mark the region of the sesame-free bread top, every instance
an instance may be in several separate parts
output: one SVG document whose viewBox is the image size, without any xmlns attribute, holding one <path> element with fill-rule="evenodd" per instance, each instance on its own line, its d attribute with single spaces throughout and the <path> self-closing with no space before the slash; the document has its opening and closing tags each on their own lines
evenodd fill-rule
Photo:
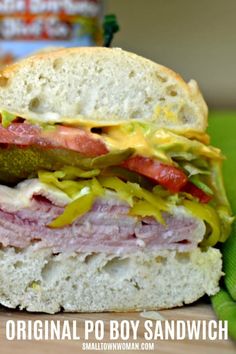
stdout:
<svg viewBox="0 0 236 354">
<path fill-rule="evenodd" d="M 25 118 L 35 119 L 41 122 L 65 122 L 69 119 L 78 124 L 92 122 L 92 125 L 105 125 L 114 124 L 131 120 L 151 121 L 155 123 L 158 128 L 166 128 L 180 132 L 191 131 L 204 132 L 207 125 L 207 106 L 199 90 L 196 82 L 192 80 L 187 84 L 178 74 L 167 68 L 135 54 L 117 48 L 87 47 L 84 48 L 61 49 L 34 55 L 5 68 L 0 74 L 0 111 L 5 110 Z"/>
</svg>

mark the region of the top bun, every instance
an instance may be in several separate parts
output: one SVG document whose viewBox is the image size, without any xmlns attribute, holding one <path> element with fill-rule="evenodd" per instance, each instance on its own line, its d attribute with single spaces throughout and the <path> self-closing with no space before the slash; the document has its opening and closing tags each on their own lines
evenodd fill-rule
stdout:
<svg viewBox="0 0 236 354">
<path fill-rule="evenodd" d="M 191 80 L 188 84 L 177 74 L 169 69 L 137 55 L 117 48 L 91 47 L 82 48 L 62 49 L 37 54 L 5 68 L 0 74 L 0 111 L 5 110 L 25 118 L 33 119 L 43 122 L 68 122 L 69 118 L 76 124 L 87 124 L 91 121 L 94 126 L 114 124 L 130 120 L 153 121 L 158 128 L 166 128 L 176 131 L 191 131 L 204 132 L 207 125 L 207 107 L 195 81 Z"/>
</svg>

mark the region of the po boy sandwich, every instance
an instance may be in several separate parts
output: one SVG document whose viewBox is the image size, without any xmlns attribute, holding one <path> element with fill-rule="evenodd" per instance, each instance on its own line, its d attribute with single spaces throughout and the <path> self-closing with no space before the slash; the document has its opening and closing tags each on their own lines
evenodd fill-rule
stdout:
<svg viewBox="0 0 236 354">
<path fill-rule="evenodd" d="M 214 246 L 219 242 L 224 242 L 229 235 L 232 218 L 221 175 L 221 164 L 223 157 L 220 150 L 209 145 L 209 137 L 205 132 L 207 125 L 207 108 L 195 81 L 185 83 L 181 77 L 167 68 L 136 55 L 119 49 L 101 48 L 73 48 L 38 54 L 5 68 L 0 74 L 0 245 L 0 303 L 8 307 L 51 313 L 61 311 L 95 312 L 108 311 L 129 311 L 170 308 L 193 302 L 205 294 L 212 295 L 219 290 L 219 280 L 222 274 L 221 252 Z"/>
</svg>

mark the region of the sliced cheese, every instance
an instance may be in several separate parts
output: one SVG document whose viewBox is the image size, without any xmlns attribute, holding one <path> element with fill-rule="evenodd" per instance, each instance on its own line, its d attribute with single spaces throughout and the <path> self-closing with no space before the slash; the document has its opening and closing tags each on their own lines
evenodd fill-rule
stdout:
<svg viewBox="0 0 236 354">
<path fill-rule="evenodd" d="M 45 197 L 53 203 L 59 206 L 64 206 L 72 200 L 65 193 L 54 187 L 47 184 L 42 183 L 37 179 L 30 179 L 24 181 L 20 183 L 14 188 L 8 187 L 9 186 L 0 185 L 0 200 L 1 208 L 13 212 L 25 208 L 30 207 L 32 200 L 33 195 L 40 195 Z"/>
</svg>

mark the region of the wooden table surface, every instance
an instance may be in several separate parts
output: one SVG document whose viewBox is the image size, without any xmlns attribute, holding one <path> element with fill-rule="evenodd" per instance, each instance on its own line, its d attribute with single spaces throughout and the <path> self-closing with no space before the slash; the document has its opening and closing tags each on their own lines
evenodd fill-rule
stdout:
<svg viewBox="0 0 236 354">
<path fill-rule="evenodd" d="M 38 341 L 34 340 L 30 341 L 10 341 L 6 339 L 6 320 L 61 320 L 61 324 L 65 320 L 76 320 L 79 328 L 83 331 L 85 320 L 103 320 L 105 323 L 105 337 L 102 342 L 110 342 L 107 328 L 110 320 L 140 320 L 137 343 L 146 342 L 143 338 L 143 331 L 142 324 L 146 319 L 141 317 L 139 313 L 121 313 L 111 314 L 107 313 L 97 314 L 71 314 L 61 313 L 56 315 L 34 314 L 17 311 L 13 311 L 2 308 L 0 310 L 0 353 L 5 354 L 23 354 L 27 353 L 34 354 L 41 354 L 45 353 L 50 354 L 60 354 L 65 353 L 72 354 L 84 352 L 93 353 L 97 351 L 82 351 L 83 338 L 77 341 L 75 340 L 67 341 L 69 340 L 46 340 Z M 171 340 L 165 341 L 155 340 L 155 351 L 145 351 L 141 350 L 135 351 L 124 351 L 128 353 L 152 353 L 175 354 L 181 354 L 188 353 L 195 354 L 199 353 L 206 354 L 231 354 L 236 353 L 236 344 L 229 340 L 216 340 L 212 341 L 194 340 L 181 340 L 183 341 Z M 209 304 L 201 302 L 194 305 L 188 306 L 181 308 L 162 311 L 157 312 L 167 320 L 207 320 L 216 319 Z M 91 336 L 91 342 L 96 342 L 95 338 Z M 98 351 L 103 353 L 107 353 L 110 351 Z"/>
</svg>

